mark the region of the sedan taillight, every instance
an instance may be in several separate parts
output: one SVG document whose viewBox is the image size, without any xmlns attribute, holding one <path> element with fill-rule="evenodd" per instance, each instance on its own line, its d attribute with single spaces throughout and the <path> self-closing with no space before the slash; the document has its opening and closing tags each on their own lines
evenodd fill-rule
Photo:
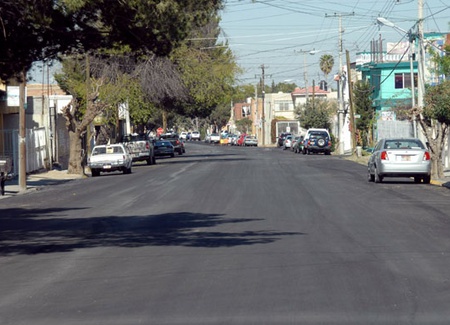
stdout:
<svg viewBox="0 0 450 325">
<path fill-rule="evenodd" d="M 384 152 L 381 152 L 380 159 L 383 160 L 389 160 L 388 155 L 386 151 L 382 151 Z"/>
<path fill-rule="evenodd" d="M 430 153 L 427 151 L 425 153 L 424 152 L 423 161 L 427 161 L 431 159 Z"/>
</svg>

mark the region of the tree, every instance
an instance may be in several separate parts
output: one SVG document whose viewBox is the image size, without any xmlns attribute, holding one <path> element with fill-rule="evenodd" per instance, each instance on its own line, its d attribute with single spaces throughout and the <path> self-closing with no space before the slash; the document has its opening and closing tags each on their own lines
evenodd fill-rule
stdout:
<svg viewBox="0 0 450 325">
<path fill-rule="evenodd" d="M 438 75 L 443 77 L 443 79 L 447 79 L 450 78 L 450 45 L 445 45 L 444 48 L 445 53 L 446 54 L 442 55 L 432 47 L 430 48 L 430 52 L 432 55 L 431 61 L 434 63 L 434 67 L 432 70 Z"/>
<path fill-rule="evenodd" d="M 326 81 L 330 72 L 331 72 L 334 65 L 334 59 L 332 55 L 328 54 L 325 54 L 320 57 L 320 68 L 323 73 L 324 73 L 325 79 Z"/>
<path fill-rule="evenodd" d="M 425 135 L 431 152 L 432 172 L 432 178 L 443 178 L 444 174 L 442 160 L 442 154 L 449 131 L 450 119 L 450 80 L 446 80 L 439 85 L 427 87 L 424 99 L 424 108 L 414 107 L 412 113 L 418 121 L 421 128 Z"/>
<path fill-rule="evenodd" d="M 0 69 L 2 78 L 6 80 L 28 69 L 34 61 L 55 58 L 60 54 L 75 53 L 83 53 L 102 48 L 120 48 L 127 47 L 137 56 L 150 53 L 166 57 L 189 33 L 194 27 L 205 25 L 222 6 L 222 0 L 136 0 L 120 1 L 98 0 L 1 0 L 0 5 Z"/>
<path fill-rule="evenodd" d="M 236 126 L 239 132 L 240 131 L 242 133 L 249 133 L 249 130 L 251 130 L 252 124 L 253 123 L 250 119 L 246 117 L 247 118 L 243 118 L 237 121 L 236 122 Z"/>
<path fill-rule="evenodd" d="M 365 146 L 369 146 L 372 141 L 372 130 L 374 122 L 374 109 L 372 106 L 372 102 L 371 98 L 372 90 L 370 86 L 369 82 L 361 81 L 357 81 L 354 85 L 353 89 L 354 97 L 354 105 L 356 114 L 360 115 L 360 118 L 356 119 L 356 126 L 360 141 L 359 145 Z"/>
<path fill-rule="evenodd" d="M 307 129 L 310 128 L 323 128 L 330 129 L 331 125 L 331 118 L 332 114 L 336 111 L 336 103 L 323 99 L 309 99 L 306 103 L 296 108 L 295 112 L 299 120 L 302 127 Z"/>
<path fill-rule="evenodd" d="M 192 117 L 208 117 L 214 109 L 225 102 L 230 102 L 234 91 L 233 86 L 235 82 L 235 77 L 240 71 L 232 53 L 226 44 L 216 44 L 219 33 L 219 17 L 213 16 L 208 24 L 192 31 L 190 37 L 180 46 L 174 50 L 171 59 L 177 67 L 184 85 L 188 92 L 188 100 L 183 102 L 177 106 L 181 109 L 180 113 Z"/>
</svg>

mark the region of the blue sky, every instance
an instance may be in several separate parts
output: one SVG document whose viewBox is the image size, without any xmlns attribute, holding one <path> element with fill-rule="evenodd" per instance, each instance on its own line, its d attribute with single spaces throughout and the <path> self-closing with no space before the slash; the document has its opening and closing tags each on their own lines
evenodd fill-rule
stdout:
<svg viewBox="0 0 450 325">
<path fill-rule="evenodd" d="M 221 15 L 222 40 L 226 39 L 244 73 L 240 77 L 240 84 L 256 84 L 262 73 L 261 65 L 265 66 L 266 84 L 271 84 L 273 79 L 276 83 L 288 80 L 304 87 L 304 71 L 306 66 L 308 86 L 325 78 L 319 67 L 320 56 L 324 54 L 332 54 L 336 63 L 328 79 L 330 83 L 333 74 L 338 71 L 339 55 L 339 17 L 340 15 L 344 32 L 342 35 L 344 52 L 342 58 L 345 65 L 345 50 L 350 51 L 351 61 L 355 58 L 357 52 L 370 50 L 370 41 L 379 38 L 380 34 L 384 42 L 406 41 L 404 34 L 392 28 L 384 26 L 380 29 L 376 22 L 377 17 L 386 18 L 404 30 L 408 30 L 414 27 L 418 18 L 418 0 L 252 0 L 226 0 L 224 9 Z M 423 0 L 424 32 L 450 32 L 450 0 Z M 314 55 L 308 53 L 315 50 Z"/>
</svg>

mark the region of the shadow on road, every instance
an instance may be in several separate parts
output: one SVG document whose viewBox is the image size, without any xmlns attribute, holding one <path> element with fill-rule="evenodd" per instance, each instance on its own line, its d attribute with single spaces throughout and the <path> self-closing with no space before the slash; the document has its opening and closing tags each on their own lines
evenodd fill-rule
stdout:
<svg viewBox="0 0 450 325">
<path fill-rule="evenodd" d="M 205 248 L 228 247 L 271 243 L 286 236 L 301 235 L 303 233 L 293 232 L 259 231 L 226 232 L 216 231 L 208 231 L 209 228 L 225 224 L 254 222 L 262 219 L 240 218 L 228 218 L 221 214 L 205 214 L 185 212 L 143 216 L 128 216 L 120 217 L 116 216 L 88 218 L 68 218 L 64 216 L 66 209 L 52 209 L 30 210 L 18 208 L 16 209 L 5 209 L 1 211 L 0 224 L 0 256 L 8 256 L 26 254 L 57 253 L 89 248 L 102 247 L 121 247 L 172 246 L 201 247 Z M 82 207 L 67 210 L 79 210 L 80 215 L 84 214 Z"/>
</svg>

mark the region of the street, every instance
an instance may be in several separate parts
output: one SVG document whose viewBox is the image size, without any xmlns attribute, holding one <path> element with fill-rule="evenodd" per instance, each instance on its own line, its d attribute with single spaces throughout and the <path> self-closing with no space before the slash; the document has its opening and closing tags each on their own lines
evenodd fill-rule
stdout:
<svg viewBox="0 0 450 325">
<path fill-rule="evenodd" d="M 75 180 L 0 201 L 0 325 L 167 324 L 347 324 L 449 324 L 450 317 L 450 192 L 447 188 L 415 183 L 407 179 L 387 179 L 381 184 L 367 183 L 366 167 L 334 155 L 302 155 L 278 148 L 229 147 L 188 142 L 185 155 L 158 159 L 155 166 L 134 165 L 132 174 L 103 174 L 99 177 Z"/>
</svg>

